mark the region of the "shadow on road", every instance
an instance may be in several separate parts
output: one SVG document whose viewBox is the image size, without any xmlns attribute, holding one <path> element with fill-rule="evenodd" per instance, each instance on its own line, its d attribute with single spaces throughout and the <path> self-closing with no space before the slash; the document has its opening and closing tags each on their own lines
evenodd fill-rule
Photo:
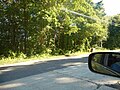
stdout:
<svg viewBox="0 0 120 90">
<path fill-rule="evenodd" d="M 5 67 L 1 67 L 0 70 L 2 73 L 0 75 L 0 83 L 1 83 L 13 80 L 18 79 L 29 76 L 34 75 L 35 75 L 51 71 L 58 69 L 66 68 L 70 66 L 80 65 L 78 64 L 83 63 L 87 63 L 88 60 L 87 57 L 83 57 L 81 58 L 77 58 L 63 59 L 53 60 L 42 62 L 41 61 L 36 63 L 32 65 L 28 65 L 14 66 Z"/>
</svg>

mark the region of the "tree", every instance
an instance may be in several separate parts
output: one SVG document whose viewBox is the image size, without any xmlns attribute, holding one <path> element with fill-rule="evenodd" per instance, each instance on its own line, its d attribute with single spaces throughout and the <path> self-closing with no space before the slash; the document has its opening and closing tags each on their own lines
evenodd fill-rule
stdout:
<svg viewBox="0 0 120 90">
<path fill-rule="evenodd" d="M 116 15 L 112 17 L 111 17 L 109 25 L 108 29 L 109 27 L 108 31 L 109 29 L 109 36 L 105 45 L 107 48 L 112 49 L 120 48 L 120 44 L 118 43 L 120 43 L 119 38 L 120 40 L 120 14 Z"/>
<path fill-rule="evenodd" d="M 74 36 L 78 36 L 74 38 L 76 39 L 75 41 L 77 45 L 75 46 L 79 46 L 76 48 L 80 48 L 77 50 L 88 50 L 88 48 L 95 46 L 95 45 L 100 46 L 101 41 L 106 40 L 107 34 L 107 28 L 104 24 L 104 23 L 100 21 L 100 18 L 102 18 L 98 16 L 99 14 L 97 12 L 98 8 L 94 8 L 91 4 L 92 4 L 92 1 L 90 0 L 80 0 L 82 1 L 74 0 L 75 1 L 71 0 L 72 1 L 67 0 L 67 2 L 65 4 L 66 7 L 64 7 L 70 10 L 77 11 L 75 12 L 81 13 L 88 16 L 98 19 L 98 21 L 96 21 L 83 17 L 76 15 L 70 13 L 69 16 L 71 18 L 72 24 L 73 25 L 77 27 L 79 29 L 75 29 L 78 31 L 72 33 L 76 35 Z M 102 7 L 98 9 L 100 9 L 103 7 L 99 5 L 97 6 Z M 74 46 L 73 44 L 72 46 Z"/>
<path fill-rule="evenodd" d="M 49 31 L 50 31 L 52 27 L 50 24 L 52 21 L 53 23 L 56 18 L 56 13 L 52 11 L 56 8 L 56 12 L 57 11 L 61 3 L 65 1 L 63 0 L 44 0 L 40 1 L 32 0 L 33 1 L 27 0 L 21 0 L 15 1 L 17 0 L 3 1 L 4 0 L 0 1 L 1 14 L 0 21 L 0 35 L 1 33 L 0 39 L 2 43 L 1 44 L 1 54 L 9 54 L 9 52 L 10 50 L 17 53 L 20 52 L 22 52 L 28 55 L 30 54 L 34 54 L 42 52 L 50 40 L 50 35 L 51 35 Z M 47 38 L 49 37 L 49 39 Z M 57 4 L 58 3 L 60 4 Z"/>
<path fill-rule="evenodd" d="M 8 56 L 10 51 L 19 54 L 17 53 L 21 52 L 29 56 L 30 55 L 45 53 L 59 54 L 63 54 L 67 52 L 73 52 L 81 50 L 82 51 L 86 51 L 91 47 L 95 45 L 99 45 L 100 40 L 105 40 L 107 31 L 103 24 L 101 22 L 92 20 L 88 18 L 82 17 L 62 10 L 63 8 L 67 8 L 69 10 L 75 11 L 82 14 L 99 19 L 101 18 L 97 15 L 96 9 L 91 5 L 93 1 L 89 0 L 11 0 L 5 1 L 1 0 L 0 3 L 0 8 L 1 12 L 0 17 L 0 43 L 1 41 L 0 48 L 1 48 L 0 55 L 4 55 Z"/>
<path fill-rule="evenodd" d="M 104 4 L 103 5 L 103 0 L 102 0 L 94 4 L 93 5 L 93 6 L 95 9 L 97 16 L 99 16 L 99 18 L 101 18 L 106 15 L 105 12 L 105 10 L 103 6 Z"/>
</svg>

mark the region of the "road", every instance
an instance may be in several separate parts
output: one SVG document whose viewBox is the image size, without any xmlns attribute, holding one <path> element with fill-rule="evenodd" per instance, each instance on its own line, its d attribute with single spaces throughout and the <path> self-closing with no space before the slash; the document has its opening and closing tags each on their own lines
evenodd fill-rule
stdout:
<svg viewBox="0 0 120 90">
<path fill-rule="evenodd" d="M 33 75 L 39 74 L 51 71 L 58 69 L 66 68 L 70 66 L 74 66 L 75 65 L 80 63 L 78 62 L 87 63 L 87 57 L 83 57 L 81 58 L 69 58 L 68 60 L 68 58 L 53 60 L 42 62 L 41 61 L 33 64 L 27 65 L 11 66 L 5 67 L 1 67 L 0 69 L 2 73 L 1 75 L 0 73 L 0 83 L 1 83 L 13 80 L 18 79 L 25 77 L 27 77 Z"/>
<path fill-rule="evenodd" d="M 36 90 L 36 86 L 38 90 L 47 90 L 51 87 L 52 89 L 51 90 L 69 90 L 69 89 L 64 89 L 60 87 L 64 80 L 64 83 L 67 83 L 67 87 L 65 84 L 65 86 L 63 85 L 64 88 L 67 88 L 71 86 L 72 85 L 75 87 L 70 87 L 74 89 L 70 89 L 71 90 L 80 90 L 75 88 L 79 86 L 76 82 L 79 82 L 81 86 L 82 83 L 82 86 L 80 87 L 85 89 L 80 89 L 81 90 L 83 90 L 90 87 L 87 86 L 86 88 L 85 84 L 86 84 L 90 85 L 91 89 L 87 89 L 90 90 L 104 90 L 109 89 L 111 90 L 120 89 L 120 85 L 118 83 L 120 80 L 119 78 L 112 77 L 108 76 L 100 75 L 90 72 L 87 67 L 88 57 L 71 57 L 69 58 L 59 59 L 42 62 L 37 62 L 33 64 L 27 65 L 11 66 L 5 67 L 1 67 L 0 70 L 1 71 L 0 76 L 0 85 L 3 87 L 0 87 L 0 90 L 12 90 L 10 89 L 18 90 L 22 90 L 23 86 L 25 86 L 24 89 L 27 87 L 27 90 Z M 17 86 L 14 88 L 6 88 L 6 84 L 8 86 L 12 84 L 10 83 L 15 83 L 11 85 L 15 86 L 13 85 L 16 83 L 18 83 L 18 81 L 21 87 L 17 87 L 21 89 L 15 89 Z M 47 89 L 46 85 L 53 85 L 48 87 Z M 21 86 L 20 82 L 24 83 L 24 85 L 22 85 Z M 34 88 L 29 85 L 35 86 Z M 54 88 L 51 86 L 54 86 L 55 89 L 53 89 Z M 57 86 L 56 83 L 56 79 L 57 81 Z M 34 89 L 30 89 L 30 87 L 32 88 Z M 42 76 L 42 80 L 41 78 Z M 58 82 L 59 80 L 59 84 Z M 69 81 L 69 85 L 68 83 Z M 78 86 L 76 86 L 77 84 Z M 38 79 L 35 79 L 36 78 Z"/>
</svg>

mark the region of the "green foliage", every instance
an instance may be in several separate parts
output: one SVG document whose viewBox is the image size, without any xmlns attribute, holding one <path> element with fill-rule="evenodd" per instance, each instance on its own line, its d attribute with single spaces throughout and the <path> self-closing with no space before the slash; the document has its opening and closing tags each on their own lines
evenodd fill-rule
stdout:
<svg viewBox="0 0 120 90">
<path fill-rule="evenodd" d="M 119 42 L 120 36 L 120 14 L 117 15 L 110 18 L 109 28 L 108 26 L 109 30 L 109 36 L 106 43 L 105 42 L 105 47 L 111 49 L 113 49 L 120 48 L 120 40 Z"/>
<path fill-rule="evenodd" d="M 99 19 L 100 18 L 106 15 L 105 12 L 105 10 L 103 6 L 103 0 L 102 0 L 98 2 L 94 4 L 93 3 L 93 8 L 94 6 L 96 13 L 97 11 L 96 15 L 97 14 L 98 17 L 99 15 Z"/>
<path fill-rule="evenodd" d="M 107 30 L 104 24 L 98 21 L 95 21 L 90 19 L 66 12 L 61 9 L 66 8 L 72 10 L 98 19 L 102 18 L 97 14 L 97 10 L 101 10 L 102 8 L 102 4 L 100 3 L 96 5 L 96 7 L 91 3 L 94 3 L 90 0 L 37 0 L 39 1 L 33 0 L 17 0 L 19 1 L 14 0 L 2 1 L 4 0 L 0 1 L 0 43 L 1 41 L 0 48 L 0 55 L 13 57 L 17 57 L 17 55 L 24 58 L 27 56 L 35 55 L 43 53 L 54 54 L 64 54 L 69 52 L 70 53 L 78 51 L 87 51 L 92 47 L 95 45 L 100 46 L 100 42 L 106 40 L 107 34 Z M 22 53 L 19 55 L 17 54 Z"/>
</svg>

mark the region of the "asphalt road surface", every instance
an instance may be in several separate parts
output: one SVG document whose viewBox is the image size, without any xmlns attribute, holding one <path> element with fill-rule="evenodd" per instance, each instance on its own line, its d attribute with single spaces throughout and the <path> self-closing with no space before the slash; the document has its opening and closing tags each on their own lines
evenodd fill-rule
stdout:
<svg viewBox="0 0 120 90">
<path fill-rule="evenodd" d="M 34 62 L 34 64 L 23 64 L 10 66 L 0 67 L 0 90 L 108 90 L 120 90 L 120 83 L 119 85 L 120 79 L 118 78 L 112 77 L 98 74 L 91 72 L 88 68 L 88 63 L 87 65 L 88 59 L 88 57 L 83 56 L 81 57 L 69 57 L 62 59 L 58 59 L 50 60 L 42 62 L 41 61 L 37 62 Z"/>
<path fill-rule="evenodd" d="M 81 58 L 77 58 L 61 59 L 53 60 L 42 62 L 38 62 L 31 65 L 23 65 L 15 66 L 1 67 L 0 70 L 1 74 L 0 72 L 0 83 L 7 82 L 9 81 L 18 79 L 26 77 L 33 75 L 35 75 L 51 71 L 59 69 L 66 68 L 70 66 L 74 66 L 79 64 L 80 62 L 85 63 L 87 63 L 88 59 L 87 61 L 87 57 L 83 57 Z"/>
</svg>

